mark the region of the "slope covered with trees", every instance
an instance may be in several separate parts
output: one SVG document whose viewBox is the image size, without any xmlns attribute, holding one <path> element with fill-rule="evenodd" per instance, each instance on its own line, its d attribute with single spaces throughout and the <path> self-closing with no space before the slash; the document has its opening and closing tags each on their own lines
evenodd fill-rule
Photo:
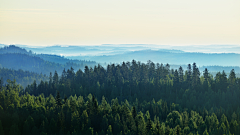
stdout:
<svg viewBox="0 0 240 135">
<path fill-rule="evenodd" d="M 25 71 L 29 71 L 39 73 L 45 74 L 49 74 L 49 72 L 54 72 L 55 70 L 59 72 L 61 72 L 64 68 L 69 69 L 67 68 L 73 67 L 77 69 L 84 68 L 85 65 L 83 63 L 79 64 L 71 62 L 65 63 L 67 64 L 63 64 L 52 62 L 46 61 L 39 57 L 25 54 L 15 53 L 8 53 L 4 54 L 0 54 L 0 63 L 2 67 L 16 70 L 21 69 Z M 88 65 L 91 66 L 96 65 L 92 63 L 92 64 Z"/>
<path fill-rule="evenodd" d="M 146 64 L 134 61 L 119 65 L 110 65 L 105 69 L 99 65 L 93 68 L 85 67 L 84 72 L 79 70 L 75 73 L 73 68 L 63 71 L 60 78 L 57 73 L 51 74 L 48 82 L 41 82 L 38 86 L 35 81 L 24 90 L 13 82 L 10 82 L 1 88 L 0 97 L 0 132 L 7 134 L 107 134 L 155 134 L 166 135 L 170 134 L 174 135 L 203 134 L 221 135 L 226 134 L 240 134 L 240 112 L 239 104 L 240 100 L 240 87 L 239 83 L 240 79 L 235 76 L 234 69 L 227 78 L 225 71 L 217 73 L 215 77 L 209 74 L 206 68 L 202 77 L 195 63 L 188 65 L 188 70 L 183 71 L 181 66 L 178 70 L 171 70 L 169 65 L 156 64 L 150 61 Z M 9 119 L 14 119 L 14 121 L 9 121 Z"/>
<path fill-rule="evenodd" d="M 59 72 L 61 72 L 64 68 L 69 69 L 67 68 L 73 67 L 76 69 L 84 69 L 84 66 L 89 65 L 87 66 L 92 66 L 96 65 L 96 62 L 92 61 L 78 60 L 72 60 L 59 56 L 55 55 L 43 54 L 35 54 L 30 50 L 29 52 L 22 48 L 12 45 L 0 49 L 0 67 L 3 67 L 16 70 L 21 69 L 27 71 L 35 72 L 38 73 L 49 74 L 49 72 L 54 72 L 55 70 Z"/>
<path fill-rule="evenodd" d="M 21 84 L 24 88 L 28 85 L 33 83 L 35 80 L 38 85 L 41 81 L 48 81 L 49 77 L 45 75 L 32 72 L 26 71 L 20 70 L 22 69 L 16 70 L 4 68 L 0 68 L 0 77 L 2 84 L 8 83 L 7 82 L 8 78 L 10 80 L 14 80 L 15 78 L 16 82 L 16 83 Z"/>
<path fill-rule="evenodd" d="M 48 54 L 42 54 L 44 53 L 39 54 L 33 53 L 31 50 L 27 51 L 26 49 L 22 48 L 19 47 L 14 45 L 9 45 L 11 46 L 6 46 L 2 48 L 0 48 L 0 54 L 10 53 L 14 53 L 27 54 L 33 56 L 39 57 L 46 61 L 58 63 L 63 64 L 69 63 L 73 63 L 85 65 L 94 65 L 97 63 L 93 61 L 78 60 L 74 60 L 68 59 L 63 56 Z"/>
<path fill-rule="evenodd" d="M 6 46 L 2 48 L 0 48 L 0 54 L 11 53 L 17 53 L 26 54 L 33 55 L 32 51 L 29 51 L 29 52 L 25 49 L 18 47 L 14 45 L 8 45 L 10 46 Z"/>
</svg>

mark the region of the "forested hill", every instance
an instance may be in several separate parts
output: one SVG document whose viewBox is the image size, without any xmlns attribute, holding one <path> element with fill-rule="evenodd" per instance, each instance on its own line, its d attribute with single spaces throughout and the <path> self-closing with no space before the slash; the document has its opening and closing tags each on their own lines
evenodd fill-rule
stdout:
<svg viewBox="0 0 240 135">
<path fill-rule="evenodd" d="M 2 48 L 0 48 L 0 54 L 9 53 L 19 53 L 32 55 L 32 53 L 30 50 L 29 52 L 25 49 L 18 47 L 14 45 L 8 45 L 10 46 L 6 46 Z"/>
<path fill-rule="evenodd" d="M 83 69 L 85 65 L 93 67 L 97 63 L 93 61 L 90 61 L 72 60 L 59 56 L 55 55 L 43 54 L 35 54 L 30 51 L 28 53 L 26 50 L 13 45 L 10 45 L 12 46 L 1 48 L 0 51 L 0 68 L 3 67 L 16 70 L 21 69 L 25 71 L 27 71 L 49 75 L 50 72 L 54 73 L 56 69 L 56 71 L 61 73 L 64 68 L 68 69 L 72 67 L 75 69 Z"/>
<path fill-rule="evenodd" d="M 2 48 L 0 48 L 0 54 L 12 53 L 16 53 L 25 54 L 32 56 L 39 57 L 46 61 L 58 63 L 63 64 L 69 63 L 73 63 L 85 65 L 91 66 L 96 65 L 96 62 L 94 61 L 77 60 L 73 60 L 65 58 L 62 56 L 55 55 L 49 54 L 37 54 L 32 52 L 31 50 L 27 51 L 26 49 L 22 48 L 19 47 L 14 45 L 9 45 L 11 46 L 6 46 Z"/>
<path fill-rule="evenodd" d="M 8 79 L 10 80 L 14 80 L 15 79 L 17 84 L 19 84 L 25 88 L 28 85 L 34 82 L 35 80 L 37 85 L 38 84 L 42 81 L 48 81 L 49 79 L 49 77 L 45 75 L 32 72 L 26 71 L 20 70 L 22 69 L 16 70 L 4 68 L 0 68 L 0 75 L 1 83 L 2 85 L 6 84 Z"/>
<path fill-rule="evenodd" d="M 85 65 L 81 64 L 71 63 L 61 64 L 53 62 L 46 61 L 39 57 L 25 54 L 17 53 L 7 53 L 5 54 L 0 54 L 0 65 L 3 67 L 16 70 L 21 69 L 25 71 L 40 73 L 44 74 L 49 75 L 50 72 L 54 73 L 55 71 L 55 70 L 60 73 L 62 72 L 64 68 L 67 69 L 71 68 L 72 67 L 75 69 L 83 69 Z"/>
<path fill-rule="evenodd" d="M 220 72 L 213 78 L 209 73 L 207 69 L 204 70 L 204 75 L 200 76 L 196 63 L 188 64 L 188 68 L 185 72 L 181 67 L 173 72 L 170 69 L 170 65 L 157 64 L 150 62 L 146 64 L 134 61 L 117 65 L 108 65 L 106 70 L 99 65 L 92 69 L 86 66 L 84 72 L 80 70 L 75 72 L 73 69 L 64 70 L 60 78 L 57 73 L 50 77 L 49 81 L 44 82 L 42 81 L 38 86 L 35 81 L 24 90 L 11 81 L 5 86 L 0 87 L 0 134 L 19 135 L 32 135 L 55 134 L 78 135 L 82 134 L 87 135 L 187 135 L 240 135 L 240 126 L 240 78 L 237 78 L 233 69 L 228 77 L 224 71 Z"/>
<path fill-rule="evenodd" d="M 38 54 L 35 56 L 42 58 L 43 60 L 57 63 L 64 64 L 69 63 L 73 63 L 83 65 L 93 66 L 97 64 L 95 61 L 91 61 L 87 60 L 89 61 L 83 60 L 73 60 L 65 58 L 62 56 L 55 55 L 45 54 Z"/>
</svg>

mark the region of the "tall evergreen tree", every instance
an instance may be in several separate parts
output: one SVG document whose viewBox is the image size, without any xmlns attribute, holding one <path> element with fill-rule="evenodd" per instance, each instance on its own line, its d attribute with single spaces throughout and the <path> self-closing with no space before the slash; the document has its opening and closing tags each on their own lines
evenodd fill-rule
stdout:
<svg viewBox="0 0 240 135">
<path fill-rule="evenodd" d="M 203 92 L 208 91 L 208 86 L 209 74 L 207 69 L 206 67 L 203 74 L 204 78 L 203 87 Z"/>
<path fill-rule="evenodd" d="M 59 81 L 58 76 L 58 74 L 56 70 L 53 77 L 53 83 L 56 87 L 57 86 L 59 82 L 57 81 Z"/>
<path fill-rule="evenodd" d="M 179 75 L 179 82 L 182 83 L 183 83 L 184 79 L 183 77 L 184 75 L 183 71 L 184 72 L 181 66 L 180 66 L 178 71 Z"/>
<path fill-rule="evenodd" d="M 187 71 L 187 81 L 188 87 L 190 87 L 192 80 L 192 73 L 191 64 L 188 64 Z"/>
<path fill-rule="evenodd" d="M 176 92 L 177 95 L 177 91 L 179 88 L 179 74 L 177 70 L 177 68 L 174 73 L 174 81 L 173 82 L 174 88 Z"/>
<path fill-rule="evenodd" d="M 58 108 L 61 108 L 62 104 L 62 100 L 59 92 L 58 90 L 56 97 L 55 98 L 56 104 Z"/>
</svg>

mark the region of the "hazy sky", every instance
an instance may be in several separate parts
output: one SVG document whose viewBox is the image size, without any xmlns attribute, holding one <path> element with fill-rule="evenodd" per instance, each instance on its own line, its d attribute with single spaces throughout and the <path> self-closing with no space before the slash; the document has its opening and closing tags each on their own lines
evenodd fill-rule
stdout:
<svg viewBox="0 0 240 135">
<path fill-rule="evenodd" d="M 7 44 L 48 45 L 61 44 L 76 45 L 109 44 L 144 44 L 179 45 L 226 44 L 235 44 L 240 45 L 240 0 L 0 0 L 0 43 Z"/>
</svg>

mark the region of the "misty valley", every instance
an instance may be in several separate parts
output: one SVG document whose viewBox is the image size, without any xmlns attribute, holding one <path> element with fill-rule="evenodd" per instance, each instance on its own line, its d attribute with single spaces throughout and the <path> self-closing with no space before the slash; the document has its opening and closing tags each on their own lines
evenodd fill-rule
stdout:
<svg viewBox="0 0 240 135">
<path fill-rule="evenodd" d="M 181 47 L 171 48 L 167 47 L 159 48 L 154 46 L 136 45 L 129 45 L 115 46 L 111 45 L 95 46 L 53 46 L 32 48 L 27 46 L 15 45 L 3 45 L 0 49 L 0 135 L 120 135 L 240 135 L 240 56 L 239 52 L 233 53 L 221 53 L 240 49 L 235 46 L 229 47 L 224 47 L 216 53 L 210 53 L 203 48 L 199 47 Z M 212 51 L 215 46 L 208 46 L 208 49 Z M 197 49 L 201 52 L 193 51 Z"/>
</svg>

